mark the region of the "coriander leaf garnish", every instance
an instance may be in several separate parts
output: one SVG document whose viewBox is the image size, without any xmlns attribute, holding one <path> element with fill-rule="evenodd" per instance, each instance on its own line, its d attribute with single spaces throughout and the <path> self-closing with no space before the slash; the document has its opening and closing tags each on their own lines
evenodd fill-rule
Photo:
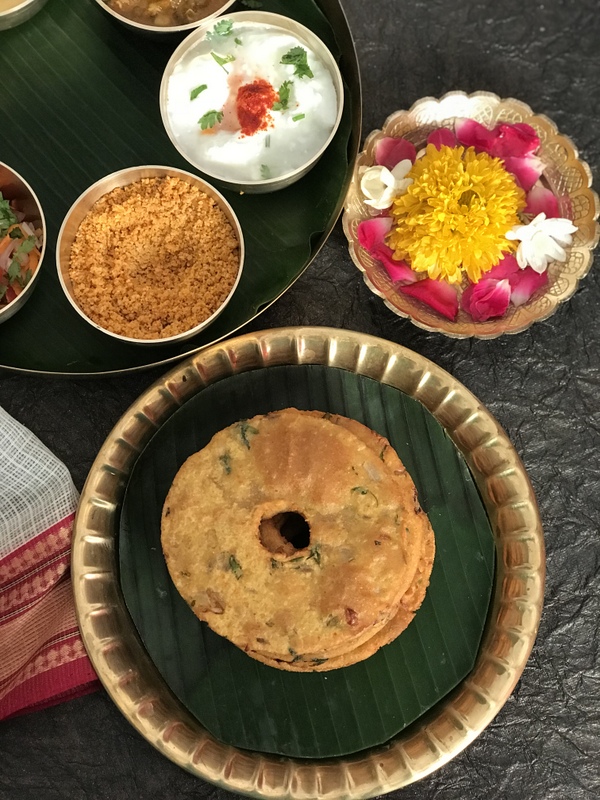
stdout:
<svg viewBox="0 0 600 800">
<path fill-rule="evenodd" d="M 227 68 L 226 70 L 224 64 L 230 63 L 236 60 L 232 54 L 228 54 L 227 56 L 220 56 L 212 50 L 211 55 L 218 65 L 222 67 L 225 72 L 228 73 Z"/>
<path fill-rule="evenodd" d="M 247 420 L 242 420 L 239 424 L 240 432 L 240 436 L 243 443 L 246 449 L 250 450 L 250 442 L 248 438 L 248 434 L 257 435 L 260 431 L 248 423 Z"/>
<path fill-rule="evenodd" d="M 13 211 L 8 200 L 4 199 L 2 192 L 0 192 L 0 237 L 5 236 L 8 229 L 18 221 L 16 216 Z"/>
<path fill-rule="evenodd" d="M 266 180 L 270 179 L 271 177 L 271 173 L 270 169 L 268 165 L 262 164 L 260 168 L 261 178 L 261 179 Z"/>
<path fill-rule="evenodd" d="M 18 280 L 21 286 L 25 286 L 24 279 L 21 279 L 21 269 L 28 261 L 27 255 L 36 247 L 36 241 L 35 236 L 29 236 L 23 240 L 14 251 L 13 256 L 6 271 L 9 283 Z"/>
<path fill-rule="evenodd" d="M 24 235 L 19 227 L 16 227 L 11 230 L 10 230 L 8 235 L 12 239 L 20 239 L 24 238 Z"/>
<path fill-rule="evenodd" d="M 240 46 L 243 44 L 242 40 L 238 37 L 237 36 L 234 40 L 236 45 Z"/>
<path fill-rule="evenodd" d="M 317 565 L 321 567 L 321 558 L 320 545 L 316 545 L 310 549 L 310 554 L 307 558 L 307 560 L 314 559 Z"/>
<path fill-rule="evenodd" d="M 10 263 L 6 273 L 9 283 L 15 281 L 20 275 L 21 270 L 21 266 L 17 260 L 13 259 Z"/>
<path fill-rule="evenodd" d="M 242 576 L 242 568 L 241 566 L 233 554 L 229 556 L 229 568 L 233 573 L 236 579 L 239 580 Z"/>
<path fill-rule="evenodd" d="M 216 23 L 213 29 L 206 34 L 206 39 L 212 41 L 229 36 L 232 31 L 233 22 L 231 20 L 223 19 Z"/>
<path fill-rule="evenodd" d="M 231 474 L 232 469 L 231 466 L 231 455 L 227 452 L 220 456 L 219 455 L 219 460 L 222 465 L 224 470 L 227 475 Z"/>
<path fill-rule="evenodd" d="M 23 288 L 29 283 L 33 275 L 32 271 L 31 269 L 27 269 L 24 277 L 22 280 L 22 284 L 21 284 Z"/>
<path fill-rule="evenodd" d="M 202 130 L 206 130 L 211 128 L 222 121 L 223 117 L 223 113 L 219 111 L 215 110 L 210 110 L 203 115 L 198 122 Z"/>
<path fill-rule="evenodd" d="M 292 121 L 296 122 L 301 120 L 305 118 L 306 115 L 303 113 L 299 114 L 298 114 L 292 117 Z"/>
<path fill-rule="evenodd" d="M 286 110 L 288 108 L 290 97 L 292 81 L 286 79 L 279 88 L 278 93 L 279 97 L 279 101 L 275 102 L 272 106 L 273 110 L 280 111 Z"/>
<path fill-rule="evenodd" d="M 259 0 L 241 0 L 241 4 L 246 7 L 250 9 L 259 9 L 263 7 L 263 3 Z"/>
<path fill-rule="evenodd" d="M 33 250 L 36 245 L 36 240 L 34 236 L 29 236 L 23 240 L 14 251 L 11 263 L 17 262 L 19 266 L 22 266 L 29 260 L 25 257 Z"/>
<path fill-rule="evenodd" d="M 307 51 L 303 48 L 299 46 L 296 46 L 283 55 L 280 63 L 288 65 L 293 65 L 295 69 L 294 74 L 300 78 L 304 77 L 313 78 L 314 75 L 308 64 Z"/>
<path fill-rule="evenodd" d="M 202 85 L 195 87 L 190 93 L 190 101 L 192 101 L 196 99 L 200 94 L 208 88 L 206 84 L 202 84 Z"/>
</svg>

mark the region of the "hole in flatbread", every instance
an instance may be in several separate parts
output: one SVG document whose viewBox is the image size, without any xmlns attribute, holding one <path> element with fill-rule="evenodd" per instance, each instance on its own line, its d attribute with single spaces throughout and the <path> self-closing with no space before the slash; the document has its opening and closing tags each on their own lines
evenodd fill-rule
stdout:
<svg viewBox="0 0 600 800">
<path fill-rule="evenodd" d="M 298 512 L 291 511 L 275 514 L 274 516 L 262 519 L 260 523 L 259 537 L 262 545 L 273 554 L 278 554 L 287 556 L 292 555 L 297 551 L 307 548 L 310 543 L 310 527 L 306 519 Z"/>
</svg>

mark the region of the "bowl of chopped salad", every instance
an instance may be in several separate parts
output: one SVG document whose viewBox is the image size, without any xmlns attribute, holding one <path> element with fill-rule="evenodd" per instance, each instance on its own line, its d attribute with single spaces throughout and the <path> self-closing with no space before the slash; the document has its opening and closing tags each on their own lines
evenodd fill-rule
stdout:
<svg viewBox="0 0 600 800">
<path fill-rule="evenodd" d="M 31 186 L 9 166 L 0 161 L 0 323 L 4 322 L 14 315 L 24 304 L 31 294 L 40 272 L 45 250 L 45 234 L 46 228 L 44 216 L 40 203 Z"/>
</svg>

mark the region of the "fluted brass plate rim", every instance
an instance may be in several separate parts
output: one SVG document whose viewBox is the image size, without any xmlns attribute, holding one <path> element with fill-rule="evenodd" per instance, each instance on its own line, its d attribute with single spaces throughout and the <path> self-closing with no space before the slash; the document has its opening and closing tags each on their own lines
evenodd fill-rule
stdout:
<svg viewBox="0 0 600 800">
<path fill-rule="evenodd" d="M 258 798 L 353 800 L 380 795 L 411 783 L 434 771 L 460 752 L 492 721 L 511 693 L 526 664 L 537 633 L 542 608 L 545 566 L 543 534 L 537 505 L 529 479 L 516 451 L 495 419 L 466 388 L 441 368 L 403 346 L 360 333 L 329 328 L 302 327 L 277 329 L 250 334 L 208 347 L 179 365 L 148 389 L 121 418 L 100 450 L 83 489 L 74 529 L 72 575 L 78 618 L 86 648 L 105 689 L 128 720 L 162 754 L 199 777 L 234 792 Z M 245 751 L 223 744 L 210 735 L 171 693 L 144 649 L 125 606 L 118 579 L 116 542 L 120 504 L 135 460 L 158 428 L 184 403 L 207 386 L 236 373 L 277 365 L 316 364 L 349 370 L 394 387 L 421 402 L 431 412 L 463 454 L 473 474 L 489 516 L 497 547 L 495 586 L 486 629 L 474 669 L 443 701 L 384 746 L 345 758 L 322 760 L 299 760 Z"/>
<path fill-rule="evenodd" d="M 579 281 L 589 272 L 600 233 L 598 222 L 600 203 L 598 196 L 591 188 L 592 176 L 589 166 L 580 159 L 576 146 L 569 138 L 559 133 L 555 124 L 546 116 L 537 114 L 526 104 L 513 98 L 502 99 L 493 93 L 485 92 L 466 93 L 455 90 L 438 99 L 431 97 L 421 98 L 408 110 L 399 110 L 389 116 L 381 129 L 370 132 L 356 161 L 352 180 L 344 204 L 343 226 L 352 260 L 363 275 L 364 281 L 371 291 L 383 299 L 386 306 L 397 315 L 409 319 L 417 326 L 428 331 L 441 333 L 452 338 L 495 338 L 503 334 L 516 334 L 529 328 L 534 322 L 546 319 L 577 291 Z M 571 220 L 578 227 L 566 263 L 553 262 L 548 269 L 549 284 L 519 308 L 511 305 L 504 316 L 476 323 L 462 308 L 454 321 L 445 318 L 423 303 L 396 290 L 381 263 L 370 256 L 359 244 L 357 232 L 359 223 L 378 214 L 364 202 L 360 188 L 360 169 L 374 164 L 374 152 L 377 142 L 384 137 L 406 137 L 419 148 L 423 146 L 429 133 L 440 126 L 451 127 L 457 118 L 471 118 L 491 128 L 499 122 L 523 122 L 532 126 L 540 138 L 540 155 L 545 165 L 543 175 L 558 200 L 560 215 Z"/>
</svg>

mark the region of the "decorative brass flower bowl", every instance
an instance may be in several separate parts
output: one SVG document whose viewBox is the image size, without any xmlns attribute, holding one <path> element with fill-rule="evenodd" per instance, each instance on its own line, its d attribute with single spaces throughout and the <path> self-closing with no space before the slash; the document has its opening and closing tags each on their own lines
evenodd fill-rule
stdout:
<svg viewBox="0 0 600 800">
<path fill-rule="evenodd" d="M 597 194 L 591 189 L 591 172 L 587 164 L 579 159 L 577 149 L 572 141 L 558 132 L 554 122 L 542 115 L 535 115 L 529 106 L 513 98 L 501 99 L 493 93 L 479 92 L 469 95 L 462 92 L 450 92 L 440 99 L 424 98 L 418 101 L 409 110 L 396 111 L 386 121 L 382 130 L 373 131 L 366 139 L 363 151 L 359 154 L 345 204 L 343 224 L 352 260 L 361 271 L 366 284 L 397 315 L 408 318 L 419 327 L 455 338 L 494 338 L 506 333 L 518 333 L 553 314 L 559 305 L 574 295 L 580 279 L 586 275 L 592 265 L 593 251 L 599 239 L 598 219 L 600 204 Z M 380 214 L 366 204 L 360 188 L 360 169 L 374 164 L 375 144 L 384 137 L 403 137 L 413 143 L 418 149 L 424 146 L 429 133 L 439 127 L 453 128 L 455 120 L 463 118 L 473 119 L 491 129 L 499 122 L 526 123 L 533 127 L 540 139 L 538 155 L 544 163 L 542 178 L 557 198 L 560 216 L 571 220 L 578 228 L 564 263 L 554 262 L 548 266 L 548 283 L 521 306 L 511 306 L 503 316 L 482 322 L 474 321 L 462 308 L 454 321 L 445 318 L 424 303 L 397 290 L 381 263 L 360 246 L 357 233 L 360 222 Z"/>
</svg>

